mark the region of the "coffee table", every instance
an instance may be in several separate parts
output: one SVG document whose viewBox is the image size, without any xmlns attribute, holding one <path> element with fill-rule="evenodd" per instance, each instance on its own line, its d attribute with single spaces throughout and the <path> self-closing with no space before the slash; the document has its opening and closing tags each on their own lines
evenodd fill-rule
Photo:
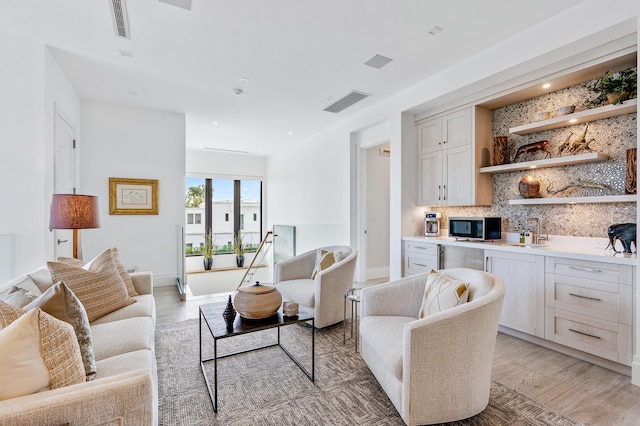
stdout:
<svg viewBox="0 0 640 426">
<path fill-rule="evenodd" d="M 250 320 L 244 319 L 237 315 L 235 319 L 232 331 L 228 331 L 222 315 L 227 303 L 222 301 L 199 306 L 199 346 L 201 368 L 207 387 L 214 412 L 218 412 L 218 391 L 217 387 L 218 377 L 218 360 L 226 357 L 272 347 L 279 346 L 311 381 L 315 381 L 315 329 L 314 318 L 312 314 L 301 310 L 298 316 L 289 317 L 283 316 L 281 309 L 274 315 L 268 318 L 259 320 Z M 311 320 L 311 371 L 307 371 L 302 365 L 281 343 L 280 328 L 285 326 L 307 322 Z M 277 328 L 277 342 L 268 345 L 218 356 L 217 349 L 218 340 L 269 329 Z M 202 344 L 202 333 L 203 319 L 214 341 L 214 357 L 203 359 Z M 205 362 L 214 361 L 213 390 L 205 370 Z"/>
</svg>

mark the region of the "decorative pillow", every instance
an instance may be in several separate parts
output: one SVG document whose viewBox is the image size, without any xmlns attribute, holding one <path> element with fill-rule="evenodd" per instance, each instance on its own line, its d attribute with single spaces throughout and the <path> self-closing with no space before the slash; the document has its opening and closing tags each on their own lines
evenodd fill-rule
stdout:
<svg viewBox="0 0 640 426">
<path fill-rule="evenodd" d="M 66 285 L 62 282 L 57 282 L 38 298 L 27 305 L 24 309 L 29 310 L 35 308 L 39 308 L 50 315 L 69 324 L 73 327 L 79 346 L 87 380 L 92 380 L 96 374 L 96 369 L 95 358 L 93 350 L 92 336 L 88 317 L 85 309 L 80 301 Z"/>
<path fill-rule="evenodd" d="M 431 270 L 427 280 L 423 301 L 417 318 L 422 318 L 468 302 L 469 293 L 468 284 L 458 280 L 453 279 L 435 271 Z"/>
<path fill-rule="evenodd" d="M 120 260 L 119 253 L 116 247 L 110 249 L 113 260 L 124 283 L 127 289 L 128 295 L 132 297 L 139 295 L 134 285 L 130 275 L 126 268 Z M 71 266 L 82 267 L 88 270 L 90 266 L 96 258 L 87 263 L 79 259 L 66 257 L 58 257 L 58 261 Z"/>
<path fill-rule="evenodd" d="M 16 306 L 0 301 L 0 330 L 5 328 L 22 315 L 27 311 Z"/>
<path fill-rule="evenodd" d="M 84 382 L 85 374 L 80 352 L 73 328 L 69 324 L 56 319 L 39 309 L 33 309 L 15 320 L 8 326 L 0 331 L 0 362 L 0 401 L 49 389 L 53 389 Z"/>
<path fill-rule="evenodd" d="M 93 260 L 87 270 L 57 262 L 48 262 L 47 265 L 54 280 L 64 282 L 78 298 L 86 310 L 90 322 L 107 314 L 137 301 L 128 296 L 127 290 L 119 274 L 116 266 L 112 258 L 110 249 L 107 249 Z"/>
<path fill-rule="evenodd" d="M 329 251 L 321 249 L 317 251 L 316 263 L 312 274 L 311 279 L 315 279 L 316 275 L 321 271 L 325 270 L 342 259 L 342 252 L 338 251 Z"/>
<path fill-rule="evenodd" d="M 36 270 L 26 275 L 34 282 L 40 291 L 42 293 L 54 284 L 54 282 L 48 269 L 45 265 Z"/>
<path fill-rule="evenodd" d="M 19 307 L 23 307 L 25 306 L 38 297 L 38 296 L 23 288 L 17 286 L 13 286 L 1 292 L 0 293 L 0 300 L 11 305 Z"/>
</svg>

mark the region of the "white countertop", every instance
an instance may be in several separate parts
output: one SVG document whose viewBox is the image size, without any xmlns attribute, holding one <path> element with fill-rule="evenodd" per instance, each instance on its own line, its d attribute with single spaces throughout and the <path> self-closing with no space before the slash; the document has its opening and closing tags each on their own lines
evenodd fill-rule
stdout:
<svg viewBox="0 0 640 426">
<path fill-rule="evenodd" d="M 407 241 L 425 242 L 435 244 L 457 245 L 467 247 L 541 255 L 620 264 L 637 265 L 637 253 L 616 253 L 611 248 L 607 248 L 608 238 L 570 237 L 549 235 L 549 240 L 540 245 L 522 245 L 518 244 L 519 234 L 515 233 L 503 234 L 503 240 L 488 241 L 484 242 L 464 240 L 457 240 L 445 236 L 437 237 L 407 236 L 402 239 Z M 617 250 L 622 251 L 619 241 L 616 246 Z"/>
</svg>

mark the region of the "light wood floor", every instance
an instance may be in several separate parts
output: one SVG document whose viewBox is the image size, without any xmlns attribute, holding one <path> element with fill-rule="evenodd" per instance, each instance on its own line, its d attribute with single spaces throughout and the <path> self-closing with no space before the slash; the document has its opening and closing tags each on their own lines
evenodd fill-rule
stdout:
<svg viewBox="0 0 640 426">
<path fill-rule="evenodd" d="M 640 387 L 632 386 L 628 377 L 505 334 L 499 333 L 496 345 L 493 369 L 493 379 L 523 394 L 549 408 L 586 425 L 621 426 L 640 425 Z M 200 304 L 227 299 L 228 295 L 205 296 L 181 302 L 175 287 L 160 287 L 154 289 L 157 311 L 157 324 L 175 322 L 198 317 L 198 308 Z"/>
</svg>

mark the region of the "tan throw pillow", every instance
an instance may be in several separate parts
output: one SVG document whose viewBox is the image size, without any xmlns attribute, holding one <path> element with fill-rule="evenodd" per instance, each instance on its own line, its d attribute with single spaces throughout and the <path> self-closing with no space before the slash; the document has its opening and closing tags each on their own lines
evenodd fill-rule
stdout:
<svg viewBox="0 0 640 426">
<path fill-rule="evenodd" d="M 39 297 L 24 308 L 26 310 L 38 308 L 60 320 L 70 324 L 73 328 L 78 342 L 81 353 L 86 376 L 87 380 L 92 380 L 96 374 L 96 368 L 91 331 L 88 317 L 85 309 L 80 301 L 66 285 L 62 282 L 58 282 L 51 287 Z"/>
<path fill-rule="evenodd" d="M 56 319 L 39 309 L 33 309 L 15 320 L 8 326 L 0 331 L 0 348 L 11 348 L 0 352 L 0 401 L 16 397 L 84 382 L 85 375 L 80 352 L 73 328 L 69 324 Z"/>
<path fill-rule="evenodd" d="M 107 314 L 135 302 L 128 294 L 125 286 L 119 274 L 109 248 L 93 260 L 87 270 L 57 262 L 47 262 L 48 268 L 54 280 L 64 282 L 78 298 L 86 310 L 90 322 Z"/>
<path fill-rule="evenodd" d="M 318 273 L 327 269 L 334 264 L 341 260 L 341 252 L 335 252 L 321 249 L 317 251 L 316 263 L 312 274 L 311 279 L 315 279 Z"/>
<path fill-rule="evenodd" d="M 138 296 L 139 294 L 136 290 L 130 275 L 126 268 L 120 260 L 119 253 L 116 247 L 110 249 L 113 260 L 124 283 L 129 296 Z M 83 261 L 75 258 L 63 257 L 58 257 L 58 262 L 72 266 L 81 267 L 88 269 L 95 259 L 95 258 L 86 263 Z"/>
<path fill-rule="evenodd" d="M 467 283 L 450 278 L 445 275 L 432 270 L 428 277 L 422 304 L 417 318 L 422 318 L 468 302 L 468 297 L 469 291 Z"/>
<path fill-rule="evenodd" d="M 22 315 L 27 311 L 16 306 L 0 301 L 0 330 L 5 328 Z"/>
</svg>

